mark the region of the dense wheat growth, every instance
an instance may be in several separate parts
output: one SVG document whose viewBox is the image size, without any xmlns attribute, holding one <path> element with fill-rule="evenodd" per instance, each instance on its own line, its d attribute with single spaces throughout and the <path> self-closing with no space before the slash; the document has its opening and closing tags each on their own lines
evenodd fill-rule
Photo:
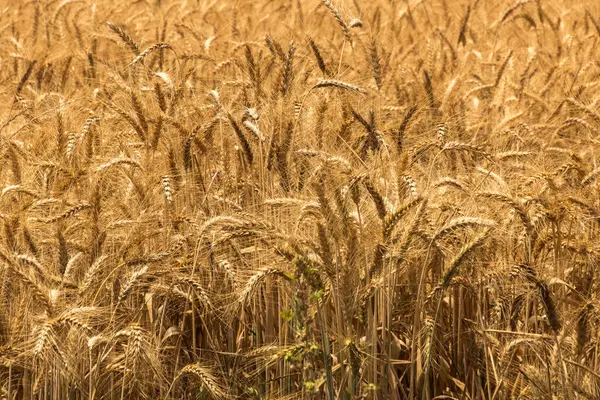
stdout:
<svg viewBox="0 0 600 400">
<path fill-rule="evenodd" d="M 596 399 L 600 398 L 600 91 L 600 6 L 595 0 L 214 0 L 28 0 L 2 0 L 0 24 L 0 399 L 19 399 Z"/>
</svg>

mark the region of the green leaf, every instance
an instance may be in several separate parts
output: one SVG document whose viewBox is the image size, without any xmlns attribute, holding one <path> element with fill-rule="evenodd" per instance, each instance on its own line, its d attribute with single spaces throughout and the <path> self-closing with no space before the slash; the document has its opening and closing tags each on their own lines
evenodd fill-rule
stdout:
<svg viewBox="0 0 600 400">
<path fill-rule="evenodd" d="M 293 319 L 294 315 L 294 313 L 291 309 L 288 309 L 281 311 L 280 314 L 281 317 L 284 321 L 289 322 Z"/>
</svg>

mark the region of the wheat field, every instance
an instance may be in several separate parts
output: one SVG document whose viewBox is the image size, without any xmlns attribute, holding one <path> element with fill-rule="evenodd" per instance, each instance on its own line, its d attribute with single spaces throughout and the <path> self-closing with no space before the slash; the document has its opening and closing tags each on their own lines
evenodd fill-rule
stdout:
<svg viewBox="0 0 600 400">
<path fill-rule="evenodd" d="M 600 3 L 591 0 L 146 0 L 123 2 L 115 0 L 2 0 L 0 11 L 0 399 L 600 399 L 600 73 Z"/>
</svg>

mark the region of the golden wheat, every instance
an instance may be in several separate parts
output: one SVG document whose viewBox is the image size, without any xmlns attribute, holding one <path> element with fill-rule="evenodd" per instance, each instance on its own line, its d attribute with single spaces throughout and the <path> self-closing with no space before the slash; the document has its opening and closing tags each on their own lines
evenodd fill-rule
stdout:
<svg viewBox="0 0 600 400">
<path fill-rule="evenodd" d="M 599 179 L 600 6 L 591 0 L 409 1 L 197 1 L 155 0 L 140 2 L 40 0 L 0 5 L 0 83 L 0 309 L 0 397 L 4 399 L 61 398 L 116 399 L 442 399 L 600 399 L 600 312 L 598 276 L 600 218 Z"/>
</svg>

